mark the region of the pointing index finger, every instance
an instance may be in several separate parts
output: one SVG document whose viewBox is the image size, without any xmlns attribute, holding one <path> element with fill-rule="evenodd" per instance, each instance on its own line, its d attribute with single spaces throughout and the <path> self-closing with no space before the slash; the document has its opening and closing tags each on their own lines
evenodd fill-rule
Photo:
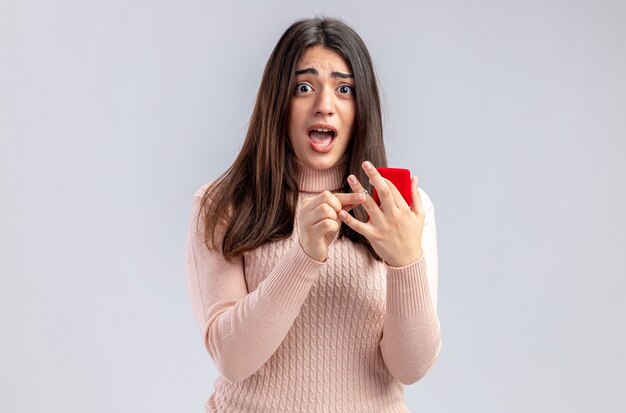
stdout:
<svg viewBox="0 0 626 413">
<path fill-rule="evenodd" d="M 361 204 L 366 200 L 364 193 L 336 193 L 335 195 L 340 202 L 343 210 L 348 211 Z"/>
</svg>

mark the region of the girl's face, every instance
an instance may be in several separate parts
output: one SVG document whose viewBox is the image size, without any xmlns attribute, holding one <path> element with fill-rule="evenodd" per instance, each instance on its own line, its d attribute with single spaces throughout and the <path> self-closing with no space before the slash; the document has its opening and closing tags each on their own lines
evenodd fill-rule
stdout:
<svg viewBox="0 0 626 413">
<path fill-rule="evenodd" d="M 356 106 L 354 95 L 354 77 L 346 61 L 337 53 L 331 49 L 316 45 L 306 49 L 296 65 L 296 89 L 291 103 L 288 128 L 289 140 L 299 161 L 312 169 L 325 170 L 336 164 L 345 153 L 352 135 Z"/>
</svg>

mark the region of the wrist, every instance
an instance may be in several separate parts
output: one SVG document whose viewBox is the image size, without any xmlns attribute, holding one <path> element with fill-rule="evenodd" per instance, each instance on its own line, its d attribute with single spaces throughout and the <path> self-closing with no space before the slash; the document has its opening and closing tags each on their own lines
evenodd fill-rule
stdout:
<svg viewBox="0 0 626 413">
<path fill-rule="evenodd" d="M 410 265 L 422 259 L 423 255 L 423 249 L 420 248 L 417 254 L 413 254 L 410 256 L 394 258 L 390 260 L 384 259 L 385 264 L 391 267 L 398 268 L 405 267 Z"/>
<path fill-rule="evenodd" d="M 302 240 L 301 236 L 298 241 L 301 248 L 306 255 L 313 260 L 319 262 L 319 263 L 323 263 L 325 262 L 327 257 L 326 254 L 323 254 L 318 252 L 313 249 L 310 250 L 306 248 L 302 241 Z"/>
</svg>

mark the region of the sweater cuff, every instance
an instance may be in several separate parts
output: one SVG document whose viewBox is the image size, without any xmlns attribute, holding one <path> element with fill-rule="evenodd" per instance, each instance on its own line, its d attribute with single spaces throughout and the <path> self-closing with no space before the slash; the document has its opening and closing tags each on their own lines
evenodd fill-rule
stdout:
<svg viewBox="0 0 626 413">
<path fill-rule="evenodd" d="M 431 307 L 432 303 L 424 255 L 414 263 L 402 267 L 395 267 L 387 266 L 387 311 L 395 316 L 402 317 L 413 316 L 423 312 Z"/>
<path fill-rule="evenodd" d="M 318 278 L 319 270 L 324 264 L 309 257 L 304 251 L 297 241 L 287 254 L 286 254 L 271 274 L 263 281 L 262 292 L 272 301 L 284 308 L 290 310 L 300 307 L 306 298 L 312 285 Z"/>
</svg>

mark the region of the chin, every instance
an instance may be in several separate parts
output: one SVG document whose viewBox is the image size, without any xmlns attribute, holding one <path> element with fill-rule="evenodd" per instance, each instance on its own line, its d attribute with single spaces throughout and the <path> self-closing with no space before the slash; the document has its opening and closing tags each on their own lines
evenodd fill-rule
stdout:
<svg viewBox="0 0 626 413">
<path fill-rule="evenodd" d="M 336 165 L 339 160 L 339 158 L 334 157 L 330 158 L 323 159 L 311 159 L 304 163 L 312 169 L 317 170 L 325 170 L 329 169 L 335 165 Z"/>
</svg>

